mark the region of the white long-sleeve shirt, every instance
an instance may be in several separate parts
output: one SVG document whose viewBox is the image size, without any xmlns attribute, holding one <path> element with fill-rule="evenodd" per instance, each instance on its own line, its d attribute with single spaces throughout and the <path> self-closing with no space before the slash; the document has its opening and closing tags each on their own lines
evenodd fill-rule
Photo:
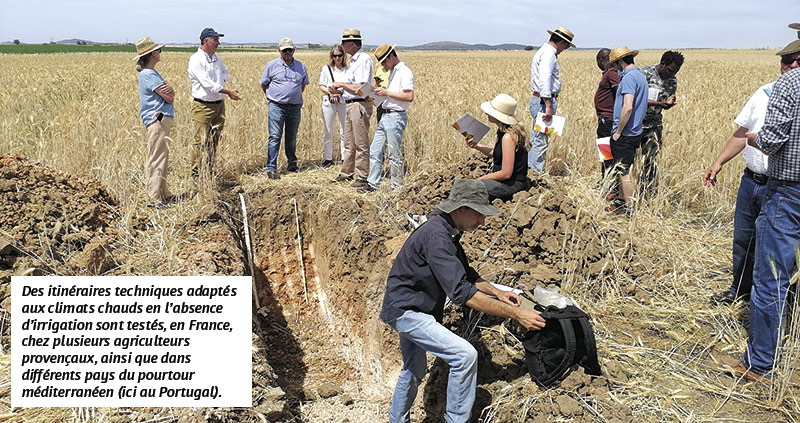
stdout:
<svg viewBox="0 0 800 423">
<path fill-rule="evenodd" d="M 226 98 L 226 95 L 220 93 L 229 78 L 227 68 L 216 53 L 210 56 L 198 47 L 198 51 L 191 56 L 188 65 L 188 75 L 191 82 L 191 91 L 193 97 L 204 101 L 217 101 Z"/>
<path fill-rule="evenodd" d="M 371 81 L 373 72 L 373 64 L 368 54 L 362 50 L 358 50 L 351 58 L 347 70 L 347 84 L 363 84 Z M 346 100 L 357 99 L 362 97 L 351 93 L 345 90 L 342 97 Z"/>
<path fill-rule="evenodd" d="M 550 98 L 561 91 L 561 81 L 557 58 L 557 50 L 548 42 L 543 45 L 534 55 L 531 64 L 531 73 L 530 82 L 532 93 L 539 93 L 539 97 Z"/>
</svg>

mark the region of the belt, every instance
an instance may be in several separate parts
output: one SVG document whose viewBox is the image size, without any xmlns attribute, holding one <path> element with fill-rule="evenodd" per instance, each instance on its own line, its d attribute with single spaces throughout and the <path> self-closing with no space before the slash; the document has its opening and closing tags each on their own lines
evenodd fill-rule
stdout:
<svg viewBox="0 0 800 423">
<path fill-rule="evenodd" d="M 407 111 L 403 110 L 395 110 L 385 109 L 381 108 L 382 113 L 404 113 Z"/>
<path fill-rule="evenodd" d="M 744 174 L 752 178 L 757 184 L 761 185 L 765 185 L 768 181 L 768 175 L 753 172 L 751 169 L 745 167 Z"/>
<path fill-rule="evenodd" d="M 551 96 L 547 98 L 554 98 L 554 99 L 558 97 L 559 93 L 551 93 Z M 541 96 L 539 92 L 533 92 L 533 97 L 540 98 Z"/>
<path fill-rule="evenodd" d="M 222 103 L 222 100 L 212 101 L 207 101 L 196 98 L 194 98 L 194 101 L 204 104 L 218 104 Z"/>
<path fill-rule="evenodd" d="M 365 102 L 366 100 L 362 98 L 354 98 L 356 99 L 351 99 L 345 100 L 345 103 L 348 104 L 356 102 Z"/>
<path fill-rule="evenodd" d="M 775 179 L 774 178 L 769 181 L 777 185 L 781 186 L 785 186 L 800 187 L 800 181 L 783 180 Z"/>
</svg>

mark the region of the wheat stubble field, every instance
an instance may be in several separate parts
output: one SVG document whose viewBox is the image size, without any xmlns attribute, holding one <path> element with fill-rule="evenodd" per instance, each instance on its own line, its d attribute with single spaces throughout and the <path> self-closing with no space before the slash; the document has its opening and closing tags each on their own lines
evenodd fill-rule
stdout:
<svg viewBox="0 0 800 423">
<path fill-rule="evenodd" d="M 730 284 L 730 245 L 734 201 L 743 164 L 737 157 L 722 170 L 716 188 L 703 188 L 699 178 L 734 130 L 732 120 L 755 89 L 779 76 L 779 59 L 773 51 L 687 50 L 685 63 L 678 76 L 678 106 L 663 113 L 665 126 L 659 195 L 640 207 L 632 221 L 620 221 L 603 213 L 604 204 L 595 188 L 600 171 L 594 144 L 596 121 L 592 98 L 601 74 L 594 62 L 595 51 L 566 51 L 559 59 L 563 84 L 558 112 L 568 118 L 564 137 L 552 140 L 548 158 L 548 173 L 567 189 L 557 194 L 571 199 L 583 215 L 592 215 L 590 232 L 613 227 L 628 239 L 622 246 L 650 272 L 646 280 L 632 282 L 645 292 L 634 300 L 615 288 L 613 281 L 595 285 L 571 282 L 572 293 L 580 300 L 583 289 L 600 291 L 602 300 L 586 308 L 594 315 L 601 361 L 622 363 L 625 379 L 616 381 L 609 397 L 629 408 L 635 421 L 797 421 L 800 410 L 797 365 L 800 354 L 797 338 L 787 344 L 784 376 L 774 389 L 738 382 L 714 370 L 714 357 L 721 353 L 737 354 L 745 348 L 747 307 L 711 307 L 707 296 Z M 19 154 L 64 172 L 97 179 L 118 199 L 123 214 L 139 210 L 148 202 L 142 186 L 146 139 L 139 115 L 137 80 L 132 54 L 107 53 L 32 55 L 0 55 L 0 153 Z M 455 165 L 474 155 L 449 125 L 467 111 L 486 121 L 478 105 L 502 92 L 519 100 L 517 116 L 529 130 L 532 124 L 528 111 L 530 52 L 399 52 L 399 58 L 415 71 L 415 96 L 404 141 L 408 180 Z M 242 101 L 227 101 L 227 121 L 220 144 L 218 170 L 222 178 L 244 185 L 262 184 L 267 142 L 266 101 L 258 83 L 264 65 L 278 53 L 227 53 L 223 47 L 219 53 L 231 72 L 228 87 L 240 90 Z M 192 133 L 190 85 L 185 71 L 189 53 L 165 52 L 156 68 L 176 90 L 176 118 L 173 124 L 169 186 L 176 193 L 195 191 L 188 162 Z M 326 187 L 337 172 L 315 168 L 321 160 L 321 94 L 316 88 L 321 66 L 327 61 L 327 53 L 299 51 L 294 56 L 308 67 L 311 85 L 306 88 L 298 145 L 302 183 Z M 130 236 L 123 242 L 146 253 L 173 254 L 181 215 L 203 207 L 203 194 L 169 211 L 148 239 Z M 662 51 L 641 51 L 635 62 L 640 66 L 657 63 Z M 580 421 L 613 421 L 602 413 L 586 412 Z M 93 421 L 82 413 L 68 413 L 58 418 L 75 421 Z M 367 203 L 391 203 L 393 194 L 382 192 Z M 496 396 L 492 406 L 501 410 L 512 399 Z M 483 421 L 505 421 L 488 412 Z M 28 421 L 52 421 L 53 417 L 29 417 Z M 123 215 L 121 237 L 125 237 L 128 219 Z M 630 318 L 637 320 L 628 333 L 624 328 Z M 6 393 L 0 412 L 9 412 Z M 285 170 L 285 156 L 279 157 L 279 171 Z M 564 414 L 557 421 L 571 421 L 575 418 Z M 289 177 L 278 183 L 294 184 Z M 645 340 L 637 328 L 648 333 Z"/>
</svg>

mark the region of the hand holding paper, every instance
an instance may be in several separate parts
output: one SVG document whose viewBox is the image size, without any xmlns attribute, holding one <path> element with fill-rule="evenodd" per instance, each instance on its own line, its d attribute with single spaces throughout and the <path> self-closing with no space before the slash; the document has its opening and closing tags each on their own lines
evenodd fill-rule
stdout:
<svg viewBox="0 0 800 423">
<path fill-rule="evenodd" d="M 487 134 L 490 128 L 486 125 L 479 121 L 470 114 L 468 112 L 451 125 L 465 138 L 468 146 L 473 147 Z"/>
<path fill-rule="evenodd" d="M 378 95 L 375 91 L 375 87 L 369 83 L 365 83 L 356 92 L 356 94 L 364 98 L 368 102 L 376 107 L 382 104 L 389 97 Z"/>
<path fill-rule="evenodd" d="M 566 117 L 562 116 L 553 115 L 551 121 L 544 121 L 545 114 L 540 111 L 537 115 L 534 127 L 535 131 L 550 135 L 561 136 L 563 133 Z"/>
</svg>

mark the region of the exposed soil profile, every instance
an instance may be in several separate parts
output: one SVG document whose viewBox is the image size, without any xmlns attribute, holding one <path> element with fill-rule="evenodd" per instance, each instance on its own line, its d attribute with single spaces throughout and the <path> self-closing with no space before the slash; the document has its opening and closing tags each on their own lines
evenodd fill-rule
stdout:
<svg viewBox="0 0 800 423">
<path fill-rule="evenodd" d="M 408 216 L 428 213 L 446 197 L 454 179 L 484 174 L 485 161 L 473 160 L 438 172 L 420 175 L 395 196 L 355 194 L 350 188 L 323 181 L 276 184 L 261 177 L 220 193 L 216 207 L 190 215 L 184 225 L 192 240 L 181 244 L 172 263 L 153 262 L 158 274 L 249 275 L 237 192 L 245 194 L 252 238 L 258 306 L 253 311 L 253 409 L 163 408 L 78 410 L 78 421 L 140 422 L 163 421 L 192 422 L 384 422 L 401 361 L 396 334 L 378 319 L 389 268 L 412 228 Z M 546 176 L 534 178 L 532 187 L 507 203 L 494 201 L 502 215 L 487 218 L 485 226 L 461 239 L 473 266 L 485 279 L 532 290 L 536 285 L 558 288 L 588 304 L 612 291 L 646 305 L 651 297 L 643 282 L 652 278 L 635 257 L 636 244 L 625 238 L 621 230 L 598 226 L 594 217 L 577 207 L 567 194 L 563 178 Z M 0 160 L 0 291 L 3 309 L 9 309 L 9 276 L 27 274 L 138 274 L 144 266 L 130 246 L 119 243 L 121 221 L 145 235 L 150 229 L 146 219 L 122 208 L 99 184 L 66 175 L 16 156 L 1 155 Z M 523 349 L 510 322 L 451 305 L 446 308 L 445 325 L 474 344 L 479 352 L 478 388 L 473 422 L 625 421 L 642 420 L 621 397 L 626 391 L 632 371 L 624 360 L 600 359 L 605 376 L 593 378 L 576 370 L 557 387 L 544 391 L 531 381 L 525 367 Z M 429 369 L 412 412 L 413 421 L 442 422 L 448 367 L 429 356 Z M 632 313 L 604 322 L 601 331 L 630 333 L 646 340 L 664 336 L 646 323 L 631 323 Z M 731 416 L 753 416 L 733 409 Z M 695 400 L 702 403 L 707 393 L 698 393 Z"/>
</svg>

